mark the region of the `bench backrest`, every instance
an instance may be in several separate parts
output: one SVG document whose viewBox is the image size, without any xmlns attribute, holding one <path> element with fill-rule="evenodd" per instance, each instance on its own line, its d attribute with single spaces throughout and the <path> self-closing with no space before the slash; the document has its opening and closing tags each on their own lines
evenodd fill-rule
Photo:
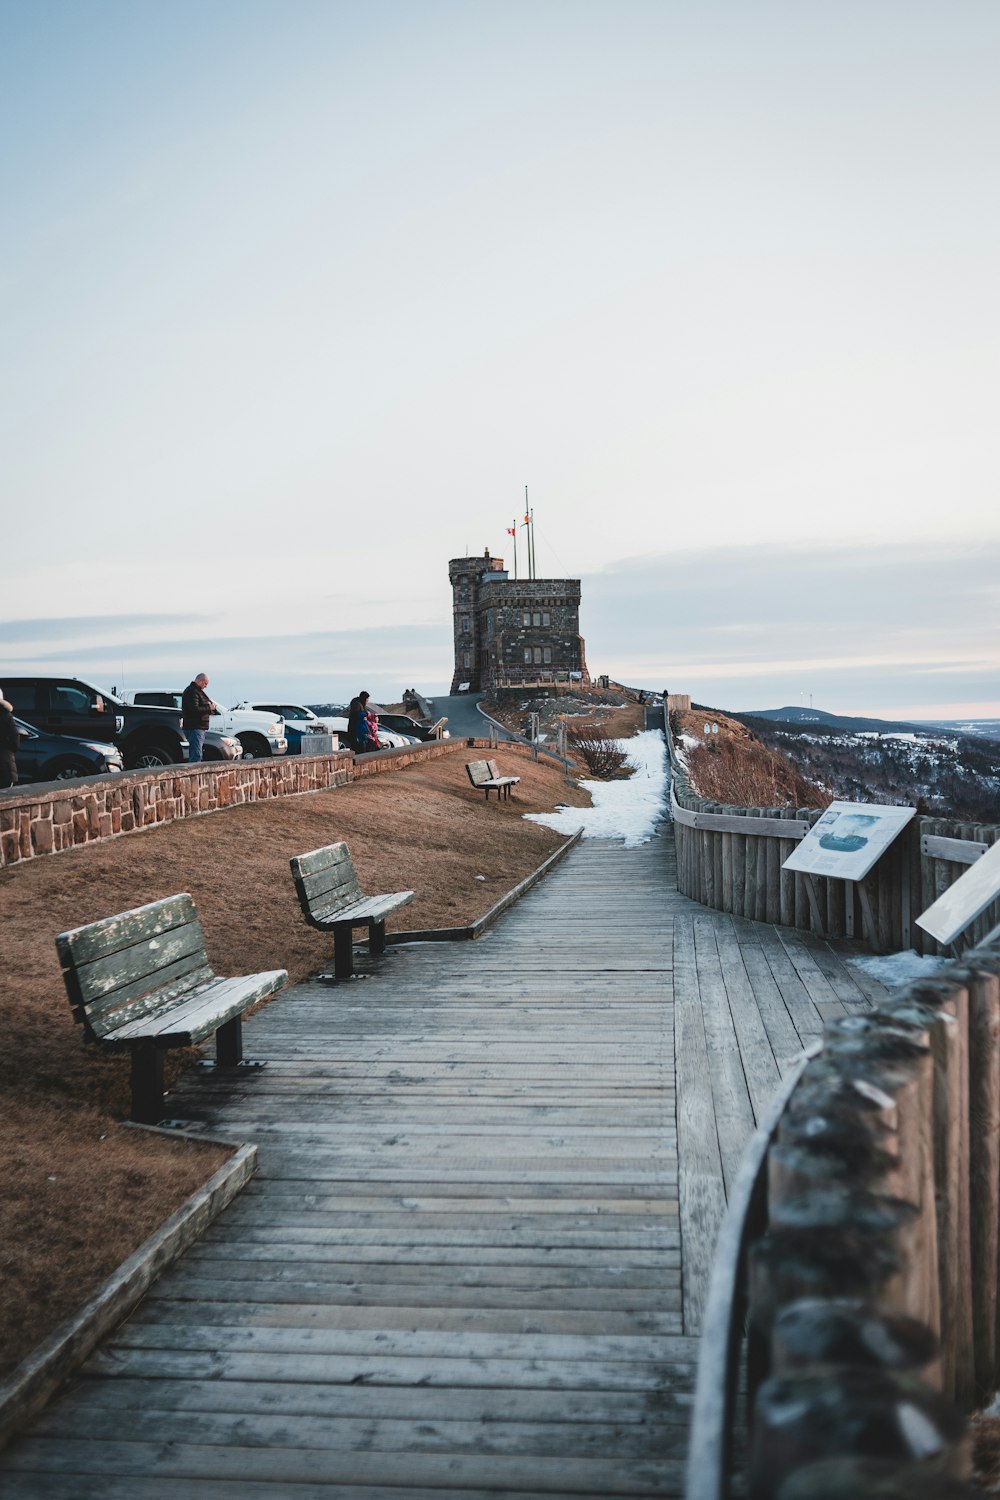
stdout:
<svg viewBox="0 0 1000 1500">
<path fill-rule="evenodd" d="M 290 864 L 301 906 L 307 918 L 319 913 L 328 914 L 361 898 L 362 894 L 347 844 L 339 842 L 292 858 Z"/>
<path fill-rule="evenodd" d="M 472 784 L 476 787 L 481 787 L 483 783 L 494 779 L 494 775 L 487 760 L 477 760 L 466 764 L 466 769 Z"/>
<path fill-rule="evenodd" d="M 183 893 L 62 933 L 55 941 L 74 1018 L 83 1025 L 88 1036 L 98 1041 L 126 1022 L 142 1018 L 212 977 L 201 929 L 191 895 Z"/>
<path fill-rule="evenodd" d="M 491 778 L 496 779 L 501 779 L 503 774 L 500 770 L 497 762 L 491 759 L 486 762 Z"/>
</svg>

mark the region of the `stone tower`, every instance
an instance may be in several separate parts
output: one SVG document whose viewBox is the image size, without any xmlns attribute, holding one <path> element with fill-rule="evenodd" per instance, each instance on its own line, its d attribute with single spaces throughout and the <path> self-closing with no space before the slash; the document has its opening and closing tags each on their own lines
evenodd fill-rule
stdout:
<svg viewBox="0 0 1000 1500">
<path fill-rule="evenodd" d="M 449 575 L 453 590 L 454 670 L 451 693 L 565 681 L 589 682 L 583 640 L 579 633 L 580 580 L 565 579 L 510 579 L 502 561 L 485 549 L 483 555 L 450 560 Z"/>
</svg>

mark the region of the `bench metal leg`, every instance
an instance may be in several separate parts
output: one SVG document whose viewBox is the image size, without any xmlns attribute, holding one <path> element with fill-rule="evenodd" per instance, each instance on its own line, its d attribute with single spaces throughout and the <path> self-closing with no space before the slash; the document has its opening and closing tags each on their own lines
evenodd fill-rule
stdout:
<svg viewBox="0 0 1000 1500">
<path fill-rule="evenodd" d="M 385 920 L 369 923 L 369 950 L 372 955 L 376 956 L 384 954 L 386 947 L 386 931 Z"/>
<path fill-rule="evenodd" d="M 216 1033 L 216 1063 L 218 1067 L 237 1067 L 243 1058 L 242 1038 L 242 1016 L 236 1016 L 219 1027 Z"/>
<path fill-rule="evenodd" d="M 353 934 L 351 926 L 346 923 L 334 927 L 335 973 L 336 980 L 351 978 L 354 972 L 353 955 Z"/>
<path fill-rule="evenodd" d="M 139 1123 L 156 1124 L 164 1115 L 164 1050 L 148 1043 L 143 1043 L 131 1048 L 131 1082 L 132 1094 L 131 1119 Z"/>
</svg>

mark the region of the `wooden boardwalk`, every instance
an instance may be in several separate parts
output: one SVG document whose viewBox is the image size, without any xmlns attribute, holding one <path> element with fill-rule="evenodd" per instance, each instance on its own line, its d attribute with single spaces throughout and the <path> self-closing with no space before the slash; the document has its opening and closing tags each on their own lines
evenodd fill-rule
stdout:
<svg viewBox="0 0 1000 1500">
<path fill-rule="evenodd" d="M 394 948 L 372 977 L 335 988 L 299 984 L 247 1023 L 247 1053 L 270 1060 L 264 1072 L 222 1085 L 192 1077 L 171 1105 L 226 1138 L 260 1143 L 260 1174 L 84 1370 L 70 1391 L 0 1460 L 0 1491 L 11 1500 L 291 1500 L 543 1497 L 679 1495 L 711 1243 L 741 1150 L 780 1075 L 829 1014 L 867 1005 L 870 996 L 827 944 L 709 912 L 675 893 L 670 830 L 635 851 L 605 840 L 582 843 L 479 943 Z"/>
</svg>

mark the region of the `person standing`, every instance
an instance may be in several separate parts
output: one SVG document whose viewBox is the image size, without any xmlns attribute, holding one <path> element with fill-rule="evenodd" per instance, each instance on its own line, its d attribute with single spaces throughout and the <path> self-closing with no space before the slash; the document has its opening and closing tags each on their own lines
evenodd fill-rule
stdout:
<svg viewBox="0 0 1000 1500">
<path fill-rule="evenodd" d="M 18 779 L 15 755 L 20 743 L 19 733 L 13 715 L 13 706 L 0 695 L 0 789 L 16 786 Z"/>
<path fill-rule="evenodd" d="M 205 734 L 209 727 L 211 715 L 218 712 L 217 704 L 210 698 L 206 691 L 209 679 L 205 673 L 199 673 L 185 689 L 182 696 L 182 727 L 189 741 L 189 764 L 202 762 Z"/>
<path fill-rule="evenodd" d="M 349 706 L 347 735 L 350 748 L 356 753 L 363 753 L 367 746 L 366 722 L 367 712 L 367 705 L 370 695 L 367 691 L 361 691 L 351 702 Z"/>
</svg>

